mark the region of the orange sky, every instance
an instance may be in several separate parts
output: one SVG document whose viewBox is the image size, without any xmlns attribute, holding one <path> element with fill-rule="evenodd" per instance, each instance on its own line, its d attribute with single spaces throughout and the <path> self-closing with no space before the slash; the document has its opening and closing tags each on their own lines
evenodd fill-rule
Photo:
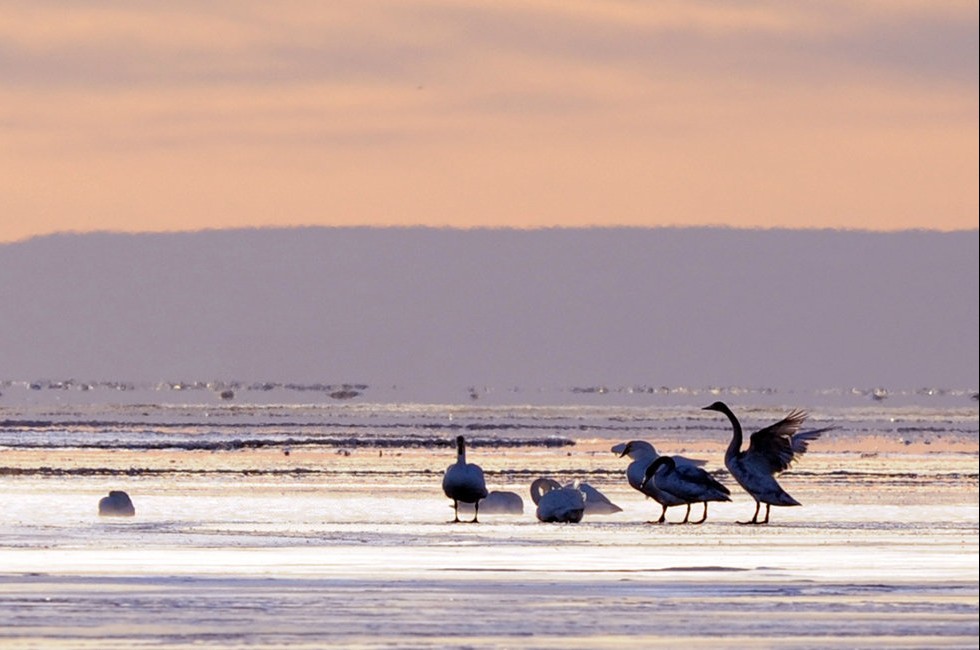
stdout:
<svg viewBox="0 0 980 650">
<path fill-rule="evenodd" d="M 277 225 L 585 226 L 589 225 L 791 227 L 977 229 L 978 225 L 978 11 L 976 2 L 657 2 L 470 2 L 400 0 L 348 3 L 296 2 L 40 3 L 3 2 L 0 28 L 0 242 L 60 231 L 115 230 L 147 231 Z"/>
</svg>

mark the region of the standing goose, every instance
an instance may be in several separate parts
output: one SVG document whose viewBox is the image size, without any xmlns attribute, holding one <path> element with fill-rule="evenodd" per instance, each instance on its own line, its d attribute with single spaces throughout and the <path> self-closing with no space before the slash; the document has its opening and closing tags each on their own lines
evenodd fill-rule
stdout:
<svg viewBox="0 0 980 650">
<path fill-rule="evenodd" d="M 692 503 L 702 502 L 704 506 L 702 519 L 690 523 L 701 524 L 707 519 L 708 501 L 731 501 L 729 489 L 712 477 L 707 471 L 693 465 L 677 465 L 673 457 L 662 456 L 652 462 L 645 472 L 645 484 L 653 481 L 658 488 L 684 500 L 687 505 L 687 511 L 682 523 L 688 523 Z"/>
<path fill-rule="evenodd" d="M 646 469 L 660 456 L 651 443 L 641 440 L 634 440 L 626 443 L 620 443 L 612 448 L 612 452 L 619 453 L 620 457 L 629 456 L 632 461 L 627 469 L 627 479 L 630 486 L 656 501 L 663 509 L 658 521 L 648 523 L 665 523 L 667 507 L 686 505 L 684 500 L 660 488 L 652 481 L 646 481 Z M 703 461 L 693 461 L 689 459 L 678 457 L 679 464 L 686 465 L 693 465 L 704 464 Z"/>
<path fill-rule="evenodd" d="M 454 523 L 460 522 L 458 510 L 460 502 L 474 504 L 474 513 L 473 524 L 478 522 L 479 501 L 489 495 L 482 470 L 477 464 L 470 464 L 466 462 L 464 437 L 460 435 L 456 437 L 457 453 L 457 459 L 456 463 L 448 467 L 443 478 L 443 489 L 446 496 L 453 500 L 454 512 Z"/>
<path fill-rule="evenodd" d="M 556 523 L 577 523 L 581 521 L 586 508 L 585 496 L 582 491 L 574 487 L 568 486 L 563 487 L 555 480 L 548 478 L 538 478 L 531 485 L 531 497 L 536 506 L 536 516 L 541 522 Z"/>
<path fill-rule="evenodd" d="M 741 450 L 743 438 L 742 428 L 737 418 L 725 403 L 717 401 L 703 409 L 716 411 L 726 415 L 733 426 L 733 436 L 725 455 L 725 465 L 736 480 L 756 501 L 756 508 L 752 521 L 738 522 L 745 524 L 768 524 L 771 505 L 784 506 L 797 506 L 802 505 L 780 487 L 774 476 L 785 470 L 806 451 L 810 442 L 819 438 L 822 433 L 835 427 L 800 432 L 799 430 L 807 415 L 804 411 L 797 409 L 778 422 L 751 434 L 749 448 Z M 762 503 L 766 504 L 765 518 L 759 522 L 758 517 Z"/>
</svg>

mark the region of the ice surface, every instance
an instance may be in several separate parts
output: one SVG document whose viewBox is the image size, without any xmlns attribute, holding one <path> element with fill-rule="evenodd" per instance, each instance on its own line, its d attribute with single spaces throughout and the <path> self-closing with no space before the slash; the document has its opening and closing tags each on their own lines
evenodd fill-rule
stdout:
<svg viewBox="0 0 980 650">
<path fill-rule="evenodd" d="M 780 481 L 804 506 L 774 509 L 769 527 L 741 526 L 734 522 L 750 517 L 755 504 L 724 472 L 721 457 L 729 435 L 724 425 L 685 405 L 657 408 L 394 405 L 241 405 L 214 410 L 204 405 L 24 405 L 3 407 L 0 460 L 0 645 L 14 647 L 537 647 L 542 648 L 711 647 L 975 647 L 978 634 L 978 483 L 976 410 L 863 406 L 814 409 L 814 420 L 842 427 L 817 443 Z M 450 524 L 451 506 L 440 490 L 441 474 L 454 459 L 451 440 L 460 430 L 472 440 L 467 459 L 484 466 L 490 487 L 524 494 L 534 477 L 586 478 L 624 509 L 574 525 L 540 524 L 529 506 L 521 516 L 482 516 L 480 524 Z M 697 453 L 733 491 L 733 503 L 712 504 L 705 525 L 648 525 L 660 509 L 625 484 L 625 462 L 609 448 L 629 437 L 648 439 L 673 452 Z M 97 500 L 111 489 L 126 489 L 138 514 L 127 521 L 98 518 Z M 757 407 L 746 414 L 746 426 L 781 414 L 779 407 Z M 253 447 L 215 444 L 237 439 L 262 439 L 268 444 Z M 553 437 L 570 441 L 565 447 L 546 444 Z M 678 508 L 667 513 L 671 522 L 684 516 Z"/>
</svg>

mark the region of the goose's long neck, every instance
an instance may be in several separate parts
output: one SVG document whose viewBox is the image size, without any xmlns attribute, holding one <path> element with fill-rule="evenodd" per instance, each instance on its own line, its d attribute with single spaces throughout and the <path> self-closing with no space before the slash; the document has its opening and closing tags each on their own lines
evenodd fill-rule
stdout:
<svg viewBox="0 0 980 650">
<path fill-rule="evenodd" d="M 462 464 L 466 464 L 465 442 L 461 437 L 457 441 L 457 463 Z"/>
<path fill-rule="evenodd" d="M 732 424 L 733 432 L 732 439 L 726 452 L 726 459 L 731 458 L 737 455 L 741 448 L 743 440 L 743 435 L 742 428 L 739 421 L 732 411 L 726 407 L 722 412 L 726 415 Z"/>
<path fill-rule="evenodd" d="M 674 459 L 669 456 L 660 456 L 652 463 L 649 466 L 645 471 L 644 484 L 646 484 L 658 471 L 661 467 L 665 467 L 664 473 L 669 474 L 675 470 L 676 466 Z"/>
<path fill-rule="evenodd" d="M 532 482 L 531 489 L 531 494 L 532 500 L 535 505 L 539 505 L 542 495 L 543 497 L 543 490 L 542 486 L 546 483 L 545 479 L 540 478 Z"/>
</svg>

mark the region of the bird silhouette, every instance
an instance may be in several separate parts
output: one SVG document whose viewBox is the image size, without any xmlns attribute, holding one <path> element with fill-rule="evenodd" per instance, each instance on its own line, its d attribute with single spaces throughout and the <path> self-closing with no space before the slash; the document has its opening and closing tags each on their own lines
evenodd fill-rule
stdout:
<svg viewBox="0 0 980 650">
<path fill-rule="evenodd" d="M 453 500 L 454 514 L 454 523 L 459 523 L 459 502 L 474 504 L 474 516 L 471 523 L 478 523 L 479 501 L 488 496 L 488 492 L 482 468 L 477 465 L 466 462 L 465 441 L 462 435 L 456 437 L 457 455 L 457 461 L 448 467 L 444 475 L 442 485 L 445 495 Z"/>
<path fill-rule="evenodd" d="M 691 504 L 701 502 L 704 506 L 703 517 L 692 524 L 701 524 L 707 519 L 708 501 L 730 501 L 730 490 L 700 467 L 689 465 L 678 465 L 672 456 L 661 456 L 650 464 L 645 473 L 645 483 L 656 482 L 656 487 L 686 501 L 687 510 L 682 523 L 689 523 Z"/>
<path fill-rule="evenodd" d="M 717 401 L 703 409 L 720 412 L 727 416 L 733 426 L 733 435 L 725 455 L 725 465 L 736 480 L 756 501 L 756 509 L 752 519 L 742 524 L 768 524 L 771 506 L 797 506 L 802 505 L 784 490 L 774 477 L 787 469 L 807 451 L 809 443 L 817 439 L 823 433 L 835 427 L 831 427 L 801 432 L 800 428 L 807 416 L 806 412 L 796 409 L 781 420 L 752 434 L 748 448 L 742 451 L 743 433 L 739 420 L 724 402 Z M 758 518 L 762 502 L 766 504 L 765 518 L 761 522 Z"/>
<path fill-rule="evenodd" d="M 656 501 L 663 508 L 658 521 L 648 523 L 664 523 L 666 519 L 666 512 L 669 507 L 687 505 L 684 500 L 660 488 L 653 482 L 646 481 L 646 469 L 661 456 L 650 442 L 640 440 L 634 440 L 616 445 L 612 448 L 613 453 L 618 453 L 620 457 L 629 456 L 632 461 L 627 468 L 627 480 L 630 486 Z M 705 464 L 704 461 L 690 459 L 677 456 L 674 461 L 679 465 L 687 465 L 696 466 Z"/>
</svg>

